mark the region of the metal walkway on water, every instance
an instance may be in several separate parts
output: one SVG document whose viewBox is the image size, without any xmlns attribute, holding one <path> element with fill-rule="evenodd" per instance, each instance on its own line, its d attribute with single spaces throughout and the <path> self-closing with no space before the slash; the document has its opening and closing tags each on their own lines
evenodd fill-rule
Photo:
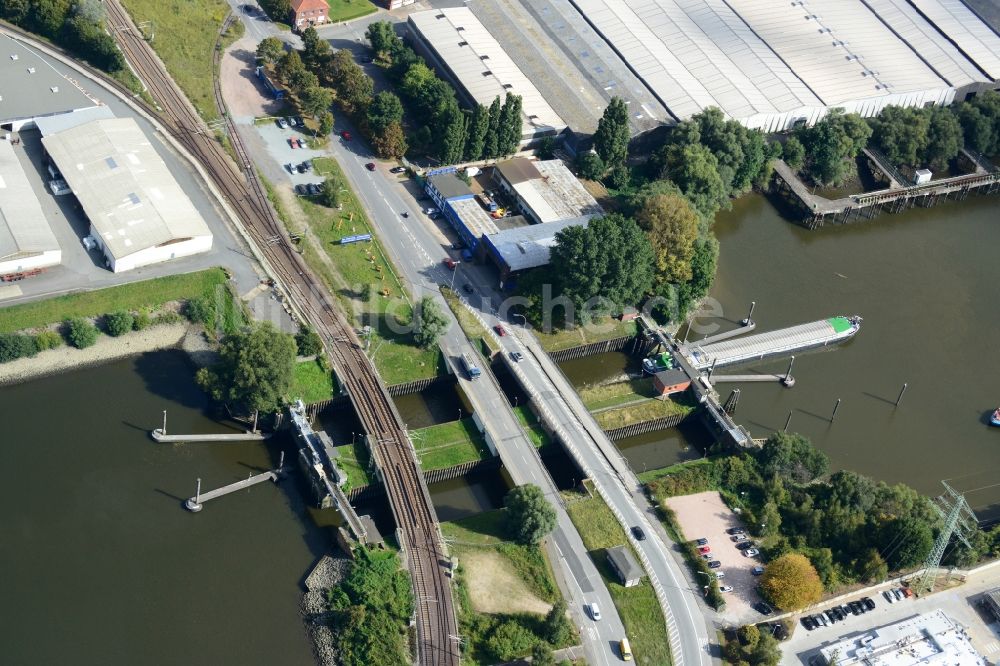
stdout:
<svg viewBox="0 0 1000 666">
<path fill-rule="evenodd" d="M 724 341 L 706 345 L 692 344 L 686 345 L 686 349 L 692 360 L 692 365 L 699 370 L 706 370 L 713 367 L 717 368 L 765 359 L 770 357 L 795 353 L 799 351 L 841 342 L 852 337 L 859 327 L 860 318 L 832 317 L 830 318 L 777 330 Z"/>
</svg>

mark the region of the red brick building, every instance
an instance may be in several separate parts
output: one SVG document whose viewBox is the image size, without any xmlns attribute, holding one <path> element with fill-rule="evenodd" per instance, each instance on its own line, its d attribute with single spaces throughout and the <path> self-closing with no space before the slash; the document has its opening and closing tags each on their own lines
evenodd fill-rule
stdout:
<svg viewBox="0 0 1000 666">
<path fill-rule="evenodd" d="M 686 390 L 690 385 L 690 380 L 682 370 L 678 369 L 670 369 L 655 374 L 654 379 L 654 389 L 660 396 L 666 396 Z"/>
<path fill-rule="evenodd" d="M 328 22 L 328 17 L 329 7 L 326 0 L 291 0 L 292 13 L 291 18 L 291 25 L 296 32 L 300 32 L 311 26 L 316 26 L 324 24 Z"/>
</svg>

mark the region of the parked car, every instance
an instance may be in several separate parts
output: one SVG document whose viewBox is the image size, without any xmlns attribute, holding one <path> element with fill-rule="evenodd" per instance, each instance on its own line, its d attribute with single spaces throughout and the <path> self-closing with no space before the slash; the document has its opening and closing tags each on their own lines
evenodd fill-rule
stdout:
<svg viewBox="0 0 1000 666">
<path fill-rule="evenodd" d="M 402 166 L 397 166 L 390 169 L 390 173 L 397 174 L 403 173 L 406 172 L 406 168 Z"/>
<path fill-rule="evenodd" d="M 835 624 L 838 620 L 837 615 L 831 610 L 823 611 L 823 614 L 831 624 Z"/>
<path fill-rule="evenodd" d="M 341 138 L 346 141 L 350 141 L 352 138 L 351 132 L 345 130 L 340 133 Z"/>
<path fill-rule="evenodd" d="M 737 544 L 736 543 L 736 548 L 740 550 L 744 550 L 756 548 L 756 543 L 748 540 L 749 541 L 743 541 Z"/>
<path fill-rule="evenodd" d="M 735 528 L 730 528 L 726 530 L 726 534 L 734 535 L 745 534 L 745 530 L 743 528 L 733 527 Z"/>
<path fill-rule="evenodd" d="M 303 120 L 301 116 L 295 116 L 293 119 L 295 123 L 295 127 L 296 126 L 301 128 L 305 126 Z"/>
<path fill-rule="evenodd" d="M 820 626 L 824 627 L 828 626 L 828 622 L 825 616 L 821 614 L 817 614 L 812 616 L 814 621 Z"/>
<path fill-rule="evenodd" d="M 440 213 L 440 212 L 439 208 L 435 207 L 429 207 L 424 210 L 425 214 L 432 215 Z"/>
<path fill-rule="evenodd" d="M 297 138 L 293 137 L 288 139 L 289 144 L 292 149 L 296 149 L 298 146 Z"/>
<path fill-rule="evenodd" d="M 285 118 L 286 123 L 291 127 L 293 127 L 297 126 L 296 120 L 294 117 L 290 116 Z"/>
<path fill-rule="evenodd" d="M 519 362 L 523 359 L 523 355 L 521 352 L 517 351 L 513 351 L 511 352 L 510 353 L 510 358 L 515 362 Z"/>
<path fill-rule="evenodd" d="M 462 288 L 465 292 L 469 294 L 473 294 L 474 293 L 474 289 L 471 284 L 467 283 L 465 283 Z"/>
<path fill-rule="evenodd" d="M 376 167 L 375 163 L 374 162 L 370 162 L 365 164 L 365 168 L 370 171 L 375 171 Z"/>
<path fill-rule="evenodd" d="M 291 163 L 287 163 L 285 166 L 286 170 L 290 173 L 294 174 L 295 172 L 295 166 Z"/>
<path fill-rule="evenodd" d="M 904 596 L 904 597 L 909 598 L 913 596 L 913 593 L 911 589 L 907 587 L 908 588 L 902 588 L 902 592 Z"/>
<path fill-rule="evenodd" d="M 589 612 L 591 616 L 594 621 L 599 621 L 601 618 L 601 614 L 599 608 L 597 604 L 593 602 L 589 604 Z"/>
<path fill-rule="evenodd" d="M 277 126 L 281 129 L 285 129 L 289 126 L 288 125 L 287 121 L 283 118 L 277 118 L 276 121 Z"/>
<path fill-rule="evenodd" d="M 721 562 L 717 560 L 711 560 L 713 561 L 709 561 L 708 566 L 713 569 L 721 567 Z"/>
<path fill-rule="evenodd" d="M 755 577 L 756 576 L 762 575 L 764 572 L 764 567 L 760 566 L 756 566 L 752 569 L 752 573 Z"/>
<path fill-rule="evenodd" d="M 719 588 L 720 592 L 732 592 L 734 588 L 732 586 L 726 585 L 720 585 Z"/>
<path fill-rule="evenodd" d="M 302 162 L 298 165 L 302 170 L 307 171 L 311 170 L 312 168 L 312 162 L 307 160 Z"/>
<path fill-rule="evenodd" d="M 709 546 L 703 546 L 698 549 L 699 554 L 700 553 L 709 553 L 711 549 Z"/>
<path fill-rule="evenodd" d="M 831 609 L 831 611 L 837 620 L 843 620 L 846 618 L 846 614 L 841 607 L 835 607 Z"/>
<path fill-rule="evenodd" d="M 320 195 L 321 189 L 319 185 L 315 183 L 310 183 L 306 185 L 310 195 L 315 196 Z"/>
<path fill-rule="evenodd" d="M 500 324 L 498 324 L 494 326 L 494 328 L 495 332 L 500 336 L 506 336 L 506 331 L 504 327 Z"/>
<path fill-rule="evenodd" d="M 748 548 L 744 550 L 743 549 L 742 554 L 746 557 L 754 557 L 759 555 L 760 551 L 755 548 Z"/>
<path fill-rule="evenodd" d="M 811 616 L 805 615 L 800 618 L 800 622 L 807 631 L 811 631 L 815 629 L 817 625 L 815 621 Z"/>
<path fill-rule="evenodd" d="M 897 588 L 892 590 L 893 594 L 894 595 L 896 600 L 901 600 L 905 597 L 904 596 L 900 589 Z"/>
<path fill-rule="evenodd" d="M 297 172 L 301 174 L 302 173 L 306 173 L 307 169 L 304 163 L 299 163 L 296 167 Z"/>
<path fill-rule="evenodd" d="M 773 613 L 773 609 L 769 605 L 764 602 L 759 602 L 755 604 L 754 603 L 753 608 L 763 615 L 769 615 Z"/>
<path fill-rule="evenodd" d="M 730 537 L 731 541 L 739 543 L 748 541 L 748 537 L 744 534 L 735 535 Z"/>
<path fill-rule="evenodd" d="M 302 184 L 295 185 L 295 190 L 296 194 L 300 196 L 304 196 L 308 194 L 308 190 L 306 186 Z"/>
<path fill-rule="evenodd" d="M 725 572 L 721 571 L 716 571 L 714 573 L 716 580 L 719 580 L 725 578 Z"/>
<path fill-rule="evenodd" d="M 704 546 L 708 544 L 708 539 L 706 538 L 700 538 L 696 540 L 696 544 L 699 546 Z"/>
<path fill-rule="evenodd" d="M 714 554 L 709 551 L 707 551 L 701 554 L 702 558 L 707 560 L 711 560 L 714 558 Z"/>
<path fill-rule="evenodd" d="M 849 602 L 848 605 L 851 614 L 856 616 L 861 614 L 862 612 L 857 602 Z"/>
<path fill-rule="evenodd" d="M 882 592 L 883 597 L 891 604 L 895 602 L 895 598 L 891 590 L 886 590 Z"/>
</svg>

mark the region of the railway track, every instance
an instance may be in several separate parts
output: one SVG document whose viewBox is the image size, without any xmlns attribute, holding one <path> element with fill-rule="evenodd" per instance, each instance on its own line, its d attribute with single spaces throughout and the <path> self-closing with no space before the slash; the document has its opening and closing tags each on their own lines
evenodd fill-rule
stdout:
<svg viewBox="0 0 1000 666">
<path fill-rule="evenodd" d="M 330 296 L 293 247 L 263 188 L 236 127 L 227 113 L 219 81 L 215 79 L 215 99 L 239 163 L 238 169 L 173 80 L 117 0 L 105 0 L 108 27 L 131 66 L 161 108 L 148 110 L 159 118 L 166 130 L 199 161 L 240 221 L 242 228 L 292 308 L 323 337 L 325 346 L 370 439 L 374 460 L 381 473 L 406 555 L 414 592 L 418 660 L 429 666 L 456 666 L 459 662 L 458 629 L 436 516 L 415 453 L 394 405 L 348 320 L 333 304 Z M 127 95 L 133 94 L 102 74 L 94 73 Z M 235 18 L 230 14 L 222 30 Z M 221 51 L 215 50 L 216 65 Z"/>
</svg>

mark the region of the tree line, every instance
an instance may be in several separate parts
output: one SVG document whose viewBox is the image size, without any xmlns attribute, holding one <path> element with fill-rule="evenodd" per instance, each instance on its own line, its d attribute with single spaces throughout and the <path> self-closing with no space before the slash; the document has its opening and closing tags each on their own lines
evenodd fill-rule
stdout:
<svg viewBox="0 0 1000 666">
<path fill-rule="evenodd" d="M 125 69 L 125 61 L 112 38 L 105 30 L 105 18 L 103 5 L 97 0 L 6 0 L 0 4 L 0 17 L 24 29 L 47 38 L 71 51 L 82 59 L 102 70 L 113 74 Z"/>
<path fill-rule="evenodd" d="M 415 149 L 434 157 L 445 164 L 505 157 L 516 152 L 522 136 L 522 102 L 520 96 L 507 93 L 504 99 L 496 97 L 489 107 L 478 105 L 470 111 L 462 110 L 452 85 L 437 77 L 418 54 L 396 34 L 391 23 L 380 21 L 371 24 L 365 32 L 376 64 L 384 69 L 412 116 L 422 120 L 409 137 Z"/>
</svg>

